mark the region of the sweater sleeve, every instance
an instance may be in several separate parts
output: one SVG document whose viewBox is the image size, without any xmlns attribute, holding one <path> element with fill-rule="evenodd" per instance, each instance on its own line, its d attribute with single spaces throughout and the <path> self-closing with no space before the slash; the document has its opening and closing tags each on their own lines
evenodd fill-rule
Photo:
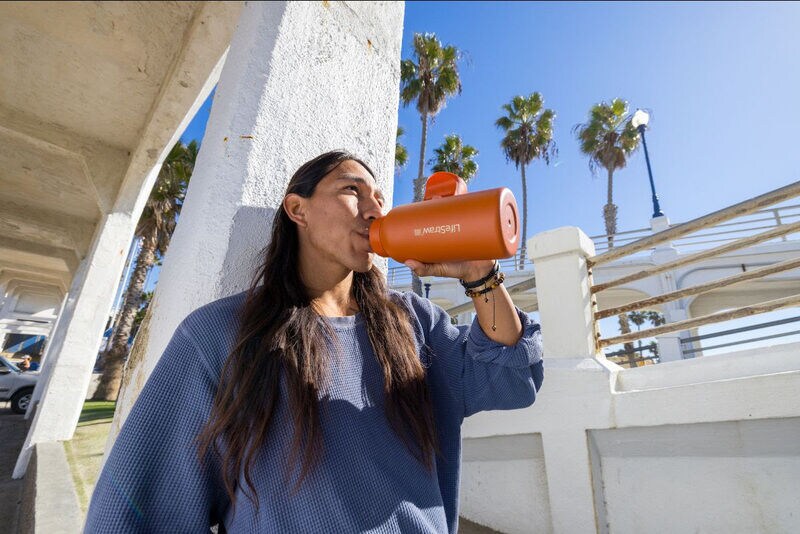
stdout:
<svg viewBox="0 0 800 534">
<path fill-rule="evenodd" d="M 206 363 L 182 325 L 177 330 L 134 405 L 109 455 L 95 488 L 88 512 L 85 533 L 176 532 L 206 532 L 222 515 L 220 503 L 225 502 L 218 481 L 218 470 L 209 462 L 201 463 L 198 459 L 196 437 L 208 418 L 216 386 Z"/>
<path fill-rule="evenodd" d="M 450 317 L 443 309 L 429 301 L 413 296 L 415 307 L 430 318 L 426 337 L 434 360 L 438 358 L 446 370 L 450 389 L 458 393 L 463 405 L 463 416 L 467 417 L 481 411 L 514 409 L 531 406 L 543 381 L 543 364 L 540 326 L 525 313 L 516 308 L 524 331 L 520 339 L 514 346 L 506 346 L 490 339 L 483 331 L 476 317 L 470 327 L 451 325 Z"/>
</svg>

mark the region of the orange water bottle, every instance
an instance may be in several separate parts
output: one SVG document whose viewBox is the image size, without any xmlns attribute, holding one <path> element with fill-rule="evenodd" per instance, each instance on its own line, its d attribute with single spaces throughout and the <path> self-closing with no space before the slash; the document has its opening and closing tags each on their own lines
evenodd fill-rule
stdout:
<svg viewBox="0 0 800 534">
<path fill-rule="evenodd" d="M 401 263 L 409 259 L 430 263 L 507 258 L 514 255 L 519 245 L 519 222 L 517 205 L 513 195 L 509 189 L 503 188 L 467 193 L 466 183 L 454 173 L 436 172 L 428 178 L 423 202 L 402 205 L 391 210 L 383 217 L 372 221 L 369 232 L 369 239 L 372 250 L 380 256 L 392 258 Z"/>
</svg>

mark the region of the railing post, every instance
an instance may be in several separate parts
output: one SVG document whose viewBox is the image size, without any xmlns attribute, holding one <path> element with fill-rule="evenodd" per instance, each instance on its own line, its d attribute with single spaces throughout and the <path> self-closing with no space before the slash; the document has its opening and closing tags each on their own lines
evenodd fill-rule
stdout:
<svg viewBox="0 0 800 534">
<path fill-rule="evenodd" d="M 546 380 L 538 400 L 537 424 L 542 428 L 542 440 L 553 533 L 561 534 L 603 531 L 598 527 L 595 497 L 597 490 L 594 484 L 588 443 L 585 424 L 598 414 L 608 413 L 608 402 L 611 364 L 596 350 L 595 322 L 593 313 L 595 305 L 591 290 L 591 276 L 587 266 L 587 258 L 595 255 L 594 243 L 577 227 L 563 227 L 536 235 L 528 242 L 528 253 L 534 264 L 536 273 L 536 287 L 542 334 Z"/>
<path fill-rule="evenodd" d="M 590 291 L 591 279 L 587 267 L 586 258 L 593 256 L 595 251 L 593 242 L 578 227 L 564 227 L 534 235 L 528 242 L 528 254 L 535 266 L 537 294 L 544 349 L 547 358 L 593 358 L 596 354 L 596 330 L 593 314 L 594 300 Z"/>
<path fill-rule="evenodd" d="M 783 224 L 780 216 L 779 209 L 778 210 L 777 208 L 772 210 L 774 217 L 776 221 L 776 226 L 779 226 Z M 787 241 L 787 236 L 783 235 L 781 238 L 782 241 Z"/>
</svg>

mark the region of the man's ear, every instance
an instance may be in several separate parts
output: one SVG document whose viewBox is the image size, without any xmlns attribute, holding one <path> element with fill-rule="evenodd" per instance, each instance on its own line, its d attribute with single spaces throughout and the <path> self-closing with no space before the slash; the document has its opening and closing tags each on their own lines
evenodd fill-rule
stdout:
<svg viewBox="0 0 800 534">
<path fill-rule="evenodd" d="M 294 193 L 291 193 L 286 195 L 283 201 L 283 208 L 289 218 L 300 227 L 304 229 L 307 225 L 306 214 L 306 199 Z"/>
</svg>

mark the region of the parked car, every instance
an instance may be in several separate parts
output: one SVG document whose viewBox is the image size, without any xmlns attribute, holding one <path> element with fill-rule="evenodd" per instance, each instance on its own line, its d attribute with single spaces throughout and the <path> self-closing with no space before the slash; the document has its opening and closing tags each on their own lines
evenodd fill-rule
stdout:
<svg viewBox="0 0 800 534">
<path fill-rule="evenodd" d="M 23 372 L 13 363 L 1 356 L 0 357 L 0 401 L 11 401 L 11 409 L 14 413 L 21 414 L 25 413 L 30 402 L 34 388 L 39 378 L 39 372 Z"/>
</svg>

